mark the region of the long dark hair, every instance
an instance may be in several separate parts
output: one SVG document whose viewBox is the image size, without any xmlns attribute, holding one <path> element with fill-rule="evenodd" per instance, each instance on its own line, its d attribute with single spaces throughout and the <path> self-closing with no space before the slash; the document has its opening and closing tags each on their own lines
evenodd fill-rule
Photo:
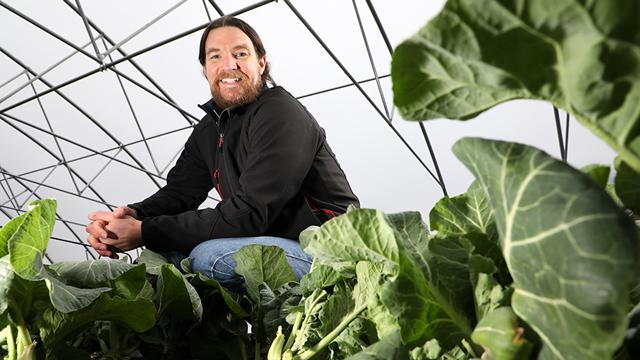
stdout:
<svg viewBox="0 0 640 360">
<path fill-rule="evenodd" d="M 256 52 L 258 59 L 262 58 L 266 55 L 266 51 L 262 42 L 262 41 L 256 31 L 248 24 L 242 20 L 231 16 L 223 16 L 211 22 L 205 29 L 201 37 L 198 58 L 201 65 L 204 66 L 206 59 L 206 52 L 205 45 L 207 37 L 211 31 L 217 28 L 228 26 L 239 28 L 244 33 L 245 33 L 252 43 Z M 270 66 L 267 61 L 262 77 L 263 85 L 267 82 L 275 85 L 275 83 L 270 75 Z"/>
</svg>

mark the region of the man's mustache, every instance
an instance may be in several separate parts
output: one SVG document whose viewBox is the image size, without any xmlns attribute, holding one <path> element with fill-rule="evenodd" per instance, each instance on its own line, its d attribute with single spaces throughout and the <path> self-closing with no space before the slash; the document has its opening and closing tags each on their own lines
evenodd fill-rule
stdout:
<svg viewBox="0 0 640 360">
<path fill-rule="evenodd" d="M 245 80 L 247 77 L 243 74 L 240 72 L 226 72 L 221 74 L 216 78 L 216 82 L 220 82 L 222 79 L 229 78 L 238 78 L 242 80 Z"/>
</svg>

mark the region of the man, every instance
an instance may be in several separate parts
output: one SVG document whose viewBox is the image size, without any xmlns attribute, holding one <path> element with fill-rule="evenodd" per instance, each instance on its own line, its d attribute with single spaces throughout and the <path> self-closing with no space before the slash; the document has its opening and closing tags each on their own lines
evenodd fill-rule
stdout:
<svg viewBox="0 0 640 360">
<path fill-rule="evenodd" d="M 89 214 L 88 241 L 101 256 L 117 257 L 114 251 L 125 251 L 144 246 L 177 261 L 188 255 L 192 258 L 192 271 L 199 271 L 231 287 L 243 281 L 233 271 L 235 264 L 232 256 L 240 247 L 250 244 L 277 245 L 283 249 L 298 278 L 308 271 L 311 259 L 300 248 L 297 239 L 300 232 L 310 225 L 318 225 L 335 216 L 345 212 L 349 205 L 359 206 L 358 199 L 353 193 L 340 166 L 325 139 L 324 131 L 302 105 L 281 87 L 267 87 L 267 82 L 272 83 L 264 47 L 256 31 L 243 21 L 232 17 L 223 17 L 213 21 L 205 30 L 200 41 L 199 58 L 213 98 L 201 107 L 207 114 L 195 127 L 178 161 L 168 174 L 166 186 L 144 201 L 119 208 L 112 212 L 100 211 Z M 196 210 L 214 186 L 222 199 L 215 208 Z"/>
</svg>

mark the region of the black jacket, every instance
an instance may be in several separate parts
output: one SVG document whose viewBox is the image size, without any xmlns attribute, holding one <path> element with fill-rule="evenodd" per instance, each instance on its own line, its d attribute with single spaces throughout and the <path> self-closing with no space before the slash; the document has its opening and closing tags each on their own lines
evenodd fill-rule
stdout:
<svg viewBox="0 0 640 360">
<path fill-rule="evenodd" d="M 201 122 L 195 126 L 176 165 L 168 173 L 166 186 L 145 200 L 128 206 L 135 209 L 142 222 L 142 235 L 146 247 L 156 251 L 176 250 L 186 253 L 203 241 L 218 238 L 268 235 L 296 239 L 301 231 L 311 225 L 318 225 L 332 217 L 345 212 L 349 204 L 360 205 L 326 140 L 324 131 L 302 104 L 281 87 L 264 89 L 256 101 L 248 105 L 221 110 L 216 107 L 212 100 L 200 107 L 208 113 Z M 197 209 L 214 185 L 222 199 L 215 208 Z"/>
</svg>

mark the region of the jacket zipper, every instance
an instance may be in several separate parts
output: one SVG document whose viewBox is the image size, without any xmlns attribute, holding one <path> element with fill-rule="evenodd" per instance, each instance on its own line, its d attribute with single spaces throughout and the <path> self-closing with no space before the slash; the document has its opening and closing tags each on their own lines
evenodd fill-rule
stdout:
<svg viewBox="0 0 640 360">
<path fill-rule="evenodd" d="M 222 160 L 221 169 L 227 177 L 229 173 L 227 170 L 226 162 L 224 160 L 224 125 L 222 122 L 222 115 L 221 117 L 221 121 L 219 133 L 220 134 L 219 141 L 219 149 L 218 153 L 222 155 Z M 231 194 L 234 194 L 233 181 L 228 180 L 226 183 Z M 226 108 L 222 113 L 227 112 L 227 123 L 231 116 L 230 108 Z M 219 175 L 222 179 L 223 174 Z"/>
<path fill-rule="evenodd" d="M 216 183 L 216 188 L 222 200 L 225 199 L 221 189 L 221 179 L 222 177 L 220 169 L 221 167 L 226 171 L 224 160 L 224 156 L 222 156 L 222 165 L 220 159 L 221 159 L 220 155 L 224 150 L 223 146 L 224 144 L 224 133 L 222 121 L 222 117 L 225 111 L 229 112 L 229 108 L 222 110 L 222 114 L 218 114 L 214 109 L 212 109 L 217 118 L 216 123 L 219 135 L 218 144 L 217 159 L 216 163 L 217 167 L 214 171 L 214 179 Z M 233 189 L 229 180 L 228 185 L 233 193 Z"/>
<path fill-rule="evenodd" d="M 220 115 L 213 109 L 212 109 L 217 118 L 216 125 L 219 135 L 218 150 L 216 153 L 216 168 L 214 171 L 213 176 L 215 183 L 215 187 L 222 201 L 224 198 L 221 188 L 220 163 L 220 152 L 222 147 L 223 141 L 223 134 L 221 131 L 221 122 L 222 120 Z"/>
</svg>

